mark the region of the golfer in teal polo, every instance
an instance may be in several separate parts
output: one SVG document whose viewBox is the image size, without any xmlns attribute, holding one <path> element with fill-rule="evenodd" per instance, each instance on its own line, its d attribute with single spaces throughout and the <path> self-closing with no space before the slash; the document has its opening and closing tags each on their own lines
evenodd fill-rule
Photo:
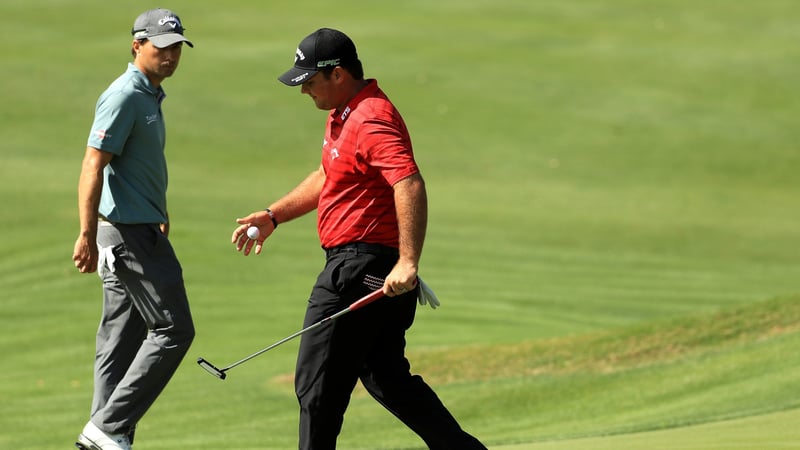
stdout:
<svg viewBox="0 0 800 450">
<path fill-rule="evenodd" d="M 194 328 L 179 262 L 168 239 L 169 225 L 166 196 L 168 178 L 165 154 L 166 133 L 161 105 L 166 95 L 160 84 L 177 69 L 184 43 L 191 47 L 192 43 L 185 38 L 182 23 L 175 13 L 162 8 L 143 12 L 134 22 L 132 48 L 133 64 L 100 95 L 83 162 L 79 183 L 80 234 L 75 244 L 73 262 L 81 273 L 98 272 L 103 284 L 103 311 L 96 339 L 93 400 L 90 417 L 75 445 L 83 450 L 131 449 L 135 426 L 165 387 L 185 355 L 194 337 Z"/>
</svg>

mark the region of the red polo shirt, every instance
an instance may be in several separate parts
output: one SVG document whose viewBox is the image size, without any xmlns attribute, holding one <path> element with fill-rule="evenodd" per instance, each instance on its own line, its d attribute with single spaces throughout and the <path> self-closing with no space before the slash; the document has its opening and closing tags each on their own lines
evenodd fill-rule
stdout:
<svg viewBox="0 0 800 450">
<path fill-rule="evenodd" d="M 362 242 L 398 247 L 398 227 L 392 186 L 397 182 L 420 171 L 414 159 L 410 136 L 401 115 L 373 79 L 352 99 L 342 113 L 332 110 L 328 118 L 322 150 L 322 163 L 326 176 L 318 203 L 318 232 L 323 248 L 330 248 L 349 243 Z"/>
</svg>

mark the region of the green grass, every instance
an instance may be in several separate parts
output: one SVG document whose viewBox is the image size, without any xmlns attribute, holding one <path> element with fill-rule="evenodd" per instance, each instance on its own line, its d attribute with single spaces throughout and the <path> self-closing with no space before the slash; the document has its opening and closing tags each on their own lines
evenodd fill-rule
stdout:
<svg viewBox="0 0 800 450">
<path fill-rule="evenodd" d="M 779 0 L 638 2 L 629 0 L 379 2 L 219 2 L 177 0 L 165 6 L 178 10 L 196 47 L 185 51 L 179 72 L 165 84 L 173 244 L 182 262 L 199 336 L 165 394 L 140 423 L 137 449 L 194 448 L 279 449 L 296 448 L 297 408 L 290 382 L 297 343 L 289 343 L 237 369 L 222 383 L 194 366 L 197 355 L 224 365 L 299 329 L 303 305 L 322 260 L 311 216 L 283 226 L 259 258 L 241 258 L 228 242 L 235 218 L 266 205 L 316 168 L 325 113 L 275 79 L 289 65 L 300 38 L 320 26 L 340 27 L 355 39 L 369 76 L 378 78 L 407 121 L 429 190 L 431 217 L 421 273 L 444 303 L 438 311 L 422 309 L 408 337 L 410 358 L 465 427 L 495 449 L 797 448 L 797 302 L 800 291 L 798 182 L 800 94 L 800 17 L 794 2 Z M 98 278 L 77 274 L 69 261 L 77 230 L 76 195 L 77 176 L 96 97 L 129 61 L 127 30 L 143 6 L 92 1 L 4 0 L 0 6 L 3 70 L 0 76 L 0 221 L 6 234 L 0 242 L 0 353 L 0 448 L 63 449 L 86 422 L 90 401 L 94 334 L 101 309 Z M 420 448 L 422 442 L 359 390 L 345 420 L 339 448 Z"/>
<path fill-rule="evenodd" d="M 788 411 L 740 419 L 721 421 L 708 424 L 642 433 L 634 433 L 596 438 L 574 439 L 545 442 L 533 445 L 527 444 L 503 446 L 503 450 L 625 450 L 641 449 L 662 450 L 727 450 L 731 449 L 748 450 L 779 449 L 797 449 L 800 438 L 796 425 L 800 415 L 800 410 L 796 409 Z"/>
</svg>

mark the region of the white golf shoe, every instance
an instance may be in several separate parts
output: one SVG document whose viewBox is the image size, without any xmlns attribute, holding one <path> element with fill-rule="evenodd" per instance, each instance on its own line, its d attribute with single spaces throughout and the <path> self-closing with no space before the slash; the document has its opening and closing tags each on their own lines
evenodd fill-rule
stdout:
<svg viewBox="0 0 800 450">
<path fill-rule="evenodd" d="M 107 434 L 94 425 L 90 420 L 79 436 L 75 445 L 78 449 L 85 450 L 132 450 L 132 446 L 127 435 L 123 434 Z"/>
</svg>

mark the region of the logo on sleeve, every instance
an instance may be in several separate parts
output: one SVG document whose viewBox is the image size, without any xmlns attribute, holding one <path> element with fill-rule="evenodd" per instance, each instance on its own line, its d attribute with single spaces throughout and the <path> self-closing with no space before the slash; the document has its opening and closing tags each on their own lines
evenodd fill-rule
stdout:
<svg viewBox="0 0 800 450">
<path fill-rule="evenodd" d="M 106 130 L 96 130 L 95 133 L 97 137 L 100 141 L 102 141 L 107 138 L 111 138 L 111 134 L 109 132 L 108 134 Z"/>
</svg>

